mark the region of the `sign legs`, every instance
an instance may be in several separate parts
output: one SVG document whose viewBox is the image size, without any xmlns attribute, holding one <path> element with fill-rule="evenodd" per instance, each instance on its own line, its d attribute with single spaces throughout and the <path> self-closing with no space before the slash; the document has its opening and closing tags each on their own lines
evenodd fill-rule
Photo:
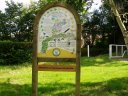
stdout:
<svg viewBox="0 0 128 96">
<path fill-rule="evenodd" d="M 76 66 L 76 91 L 75 96 L 80 96 L 80 60 L 78 58 L 76 62 L 77 63 Z"/>
<path fill-rule="evenodd" d="M 38 73 L 37 62 L 34 61 L 32 67 L 32 96 L 39 96 L 37 95 L 38 93 Z"/>
</svg>

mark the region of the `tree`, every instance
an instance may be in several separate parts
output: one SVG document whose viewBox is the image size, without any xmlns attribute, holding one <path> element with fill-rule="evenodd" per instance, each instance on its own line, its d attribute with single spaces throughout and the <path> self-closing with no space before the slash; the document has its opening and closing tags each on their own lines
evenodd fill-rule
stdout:
<svg viewBox="0 0 128 96">
<path fill-rule="evenodd" d="M 105 47 L 106 45 L 106 47 L 110 44 L 124 44 L 124 42 L 122 38 L 122 33 L 121 35 L 120 29 L 115 19 L 113 13 L 112 15 L 111 9 L 109 5 L 105 3 L 103 3 L 99 10 L 95 10 L 93 13 L 92 15 L 92 13 L 87 15 L 86 20 L 86 21 L 83 26 L 84 28 L 83 33 L 82 31 L 83 35 L 83 36 L 85 40 L 85 44 L 88 44 L 92 46 L 96 46 L 94 45 L 101 47 Z"/>
<path fill-rule="evenodd" d="M 10 39 L 10 33 L 8 33 L 6 28 L 7 28 L 6 22 L 9 20 L 6 19 L 7 17 L 5 14 L 0 11 L 0 40 L 5 40 L 3 39 L 8 40 Z"/>
<path fill-rule="evenodd" d="M 36 5 L 31 5 L 30 7 L 26 7 L 21 3 L 15 3 L 15 2 L 11 0 L 10 2 L 6 1 L 7 8 L 6 8 L 4 13 L 2 12 L 0 12 L 0 18 L 1 16 L 0 23 L 0 32 L 1 40 L 5 40 L 18 41 L 32 41 L 33 27 L 34 18 L 36 13 L 37 12 L 33 9 L 38 5 L 34 4 Z"/>
<path fill-rule="evenodd" d="M 108 2 L 115 16 L 118 24 L 121 30 L 122 34 L 123 34 L 124 40 L 128 50 L 128 32 L 126 27 L 123 21 L 122 20 L 119 12 L 122 11 L 121 13 L 122 15 L 126 15 L 127 13 L 125 12 L 125 9 L 123 9 L 122 7 L 126 7 L 126 6 L 128 7 L 127 4 L 125 4 L 125 3 L 128 3 L 127 0 L 108 0 Z M 116 7 L 116 4 L 117 4 L 117 7 Z M 125 4 L 124 6 L 123 4 Z M 127 19 L 127 17 L 125 19 Z M 114 2 L 114 1 L 116 1 Z M 116 4 L 115 3 L 116 2 Z M 124 3 L 124 2 L 126 2 Z M 123 12 L 123 14 L 122 13 Z M 118 9 L 119 9 L 119 10 Z M 123 11 L 122 10 L 123 10 Z"/>
<path fill-rule="evenodd" d="M 0 29 L 1 27 L 0 32 L 0 36 L 1 40 L 5 40 L 20 41 L 32 41 L 33 29 L 33 24 L 36 13 L 42 8 L 42 6 L 46 5 L 48 3 L 55 2 L 55 0 L 44 0 L 40 0 L 37 2 L 31 2 L 31 5 L 29 7 L 25 7 L 22 3 L 16 3 L 12 0 L 10 2 L 6 1 L 7 8 L 5 9 L 5 13 L 0 12 L 0 16 L 1 18 L 0 22 L 1 24 Z M 93 1 L 91 0 L 74 0 L 76 1 L 72 0 L 56 0 L 57 1 L 65 2 L 69 4 L 75 8 L 80 15 L 81 19 L 81 21 L 84 21 L 84 18 L 83 18 L 87 11 L 84 7 L 86 7 L 84 6 L 88 4 L 86 2 Z M 91 6 L 90 4 L 89 6 Z M 88 7 L 87 8 L 88 10 Z"/>
</svg>

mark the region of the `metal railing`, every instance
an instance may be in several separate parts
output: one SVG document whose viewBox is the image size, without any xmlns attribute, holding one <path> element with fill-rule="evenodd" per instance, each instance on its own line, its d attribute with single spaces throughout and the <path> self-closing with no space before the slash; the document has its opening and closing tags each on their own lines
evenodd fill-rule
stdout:
<svg viewBox="0 0 128 96">
<path fill-rule="evenodd" d="M 114 44 L 110 44 L 109 47 L 109 56 L 110 60 L 112 58 L 120 58 L 125 57 L 123 56 L 127 53 L 128 56 L 128 50 L 126 49 L 126 45 L 120 45 Z M 114 49 L 113 50 L 113 48 L 114 48 Z M 114 55 L 114 53 L 115 53 L 115 54 Z"/>
</svg>

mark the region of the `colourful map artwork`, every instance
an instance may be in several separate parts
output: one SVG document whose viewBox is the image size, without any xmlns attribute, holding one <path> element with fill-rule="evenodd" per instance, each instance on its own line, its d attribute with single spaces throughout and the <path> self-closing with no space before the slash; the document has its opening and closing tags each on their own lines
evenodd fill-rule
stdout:
<svg viewBox="0 0 128 96">
<path fill-rule="evenodd" d="M 38 33 L 38 57 L 45 57 L 62 58 L 75 58 L 76 56 L 76 29 L 77 31 L 76 22 L 74 16 L 70 11 L 65 8 L 59 7 L 53 7 L 44 12 L 44 13 L 41 17 L 39 22 Z"/>
</svg>

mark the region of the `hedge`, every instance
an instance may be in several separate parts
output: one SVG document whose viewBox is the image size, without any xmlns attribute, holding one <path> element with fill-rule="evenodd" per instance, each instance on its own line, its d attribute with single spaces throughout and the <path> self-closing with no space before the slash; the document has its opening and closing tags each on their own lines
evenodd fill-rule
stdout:
<svg viewBox="0 0 128 96">
<path fill-rule="evenodd" d="M 32 61 L 32 42 L 18 42 L 4 41 L 0 41 L 0 65 L 4 65 L 17 64 L 21 64 L 25 62 L 29 62 Z M 90 56 L 96 56 L 96 55 L 108 53 L 108 48 L 101 48 L 95 47 L 91 47 L 90 50 Z M 81 55 L 83 56 L 87 56 L 87 48 L 82 48 L 81 51 Z"/>
<path fill-rule="evenodd" d="M 32 57 L 32 42 L 18 42 L 4 41 L 0 41 L 0 65 L 5 65 L 16 64 L 20 64 L 26 62 L 31 61 Z"/>
<path fill-rule="evenodd" d="M 90 53 L 89 51 L 90 56 L 96 56 L 102 54 L 108 54 L 108 49 L 110 49 L 106 47 L 106 48 L 92 47 L 90 47 Z M 82 48 L 81 51 L 81 56 L 87 56 L 87 48 Z"/>
</svg>

